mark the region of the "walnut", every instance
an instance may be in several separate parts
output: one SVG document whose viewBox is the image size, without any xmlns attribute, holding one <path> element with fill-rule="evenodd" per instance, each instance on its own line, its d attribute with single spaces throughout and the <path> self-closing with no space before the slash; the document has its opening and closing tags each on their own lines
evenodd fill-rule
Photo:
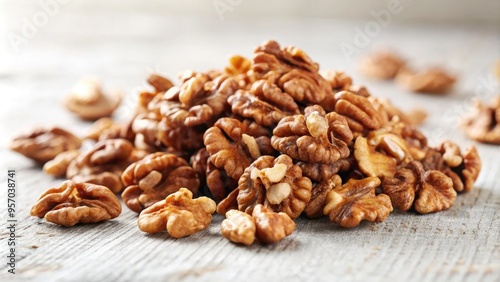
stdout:
<svg viewBox="0 0 500 282">
<path fill-rule="evenodd" d="M 390 199 L 386 194 L 375 195 L 375 190 L 380 184 L 379 178 L 375 177 L 368 177 L 360 180 L 351 179 L 346 183 L 340 187 L 330 190 L 327 195 L 325 208 L 323 209 L 324 214 L 329 216 L 330 220 L 343 227 L 350 228 L 358 226 L 363 219 L 372 222 L 382 222 L 389 214 L 393 210 Z"/>
<path fill-rule="evenodd" d="M 242 56 L 236 55 L 230 57 L 229 61 L 229 65 L 224 69 L 225 73 L 229 74 L 230 75 L 236 76 L 240 74 L 244 74 L 248 72 L 251 68 L 251 61 L 246 58 Z"/>
<path fill-rule="evenodd" d="M 406 141 L 398 134 L 392 132 L 394 128 L 390 127 L 383 127 L 383 128 L 370 132 L 367 136 L 368 143 L 376 149 L 383 152 L 387 155 L 396 159 L 398 165 L 405 165 L 414 159 L 408 146 Z M 402 123 L 400 126 L 404 126 Z M 357 148 L 361 149 L 360 147 Z"/>
<path fill-rule="evenodd" d="M 324 215 L 323 212 L 324 206 L 325 208 L 327 194 L 333 189 L 338 188 L 342 185 L 342 181 L 339 175 L 335 174 L 331 178 L 323 180 L 323 181 L 315 185 L 312 189 L 312 193 L 311 198 L 304 211 L 308 218 L 318 218 Z"/>
<path fill-rule="evenodd" d="M 30 211 L 31 216 L 43 217 L 48 221 L 57 224 L 69 227 L 79 223 L 95 223 L 115 218 L 119 216 L 122 210 L 121 205 L 117 197 L 107 187 L 103 186 L 86 183 L 76 183 L 72 181 L 66 181 L 59 187 L 49 189 L 41 195 Z"/>
<path fill-rule="evenodd" d="M 253 217 L 243 212 L 236 210 L 230 210 L 225 214 L 226 218 L 221 225 L 221 232 L 224 237 L 231 241 L 235 243 L 240 243 L 246 245 L 250 245 L 255 241 L 256 226 Z"/>
<path fill-rule="evenodd" d="M 86 182 L 105 186 L 115 193 L 120 193 L 124 187 L 120 179 L 121 174 L 126 167 L 144 156 L 145 152 L 134 149 L 134 146 L 128 141 L 124 139 L 110 139 L 96 143 L 91 150 L 81 154 L 70 163 L 67 169 L 66 177 L 76 182 Z"/>
<path fill-rule="evenodd" d="M 249 166 L 252 162 L 263 154 L 273 154 L 274 151 L 270 145 L 267 129 L 247 120 L 242 122 L 232 118 L 220 118 L 214 125 L 205 132 L 204 141 L 206 148 L 210 155 L 210 161 L 218 168 L 223 168 L 227 174 L 234 179 L 239 179 L 245 168 Z"/>
<path fill-rule="evenodd" d="M 254 161 L 250 166 L 246 168 L 243 174 L 238 181 L 238 188 L 239 192 L 237 196 L 238 209 L 251 214 L 256 205 L 261 204 L 277 212 L 284 212 L 292 218 L 297 218 L 305 208 L 311 196 L 311 192 L 312 184 L 309 178 L 302 176 L 302 171 L 297 165 L 293 165 L 292 159 L 286 155 L 281 155 L 276 158 L 269 156 L 263 156 Z"/>
<path fill-rule="evenodd" d="M 172 82 L 169 79 L 162 76 L 158 74 L 151 74 L 147 79 L 147 81 L 150 85 L 154 87 L 156 93 L 162 92 L 166 92 L 167 91 L 174 86 Z"/>
<path fill-rule="evenodd" d="M 201 148 L 194 154 L 190 157 L 189 163 L 190 165 L 197 174 L 200 181 L 200 187 L 203 187 L 206 183 L 206 175 L 209 158 L 210 156 L 206 148 Z"/>
<path fill-rule="evenodd" d="M 180 187 L 185 187 L 195 193 L 198 191 L 200 182 L 196 173 L 185 160 L 172 154 L 158 152 L 149 155 L 127 167 L 121 176 L 121 180 L 126 187 L 122 194 L 123 202 L 132 210 L 138 213 L 154 204 L 169 195 L 178 191 Z"/>
<path fill-rule="evenodd" d="M 82 119 L 87 120 L 96 120 L 103 117 L 111 116 L 114 111 L 120 104 L 122 97 L 121 93 L 115 92 L 110 95 L 105 95 L 102 91 L 100 83 L 97 78 L 89 77 L 85 77 L 80 80 L 76 84 L 65 99 L 65 105 L 67 109 L 76 114 Z"/>
<path fill-rule="evenodd" d="M 389 177 L 393 176 L 396 170 L 397 162 L 395 158 L 386 155 L 376 151 L 374 146 L 370 146 L 366 138 L 362 137 L 358 137 L 354 145 L 354 156 L 358 163 L 360 170 L 368 176 L 377 177 Z"/>
<path fill-rule="evenodd" d="M 114 121 L 109 117 L 105 117 L 99 119 L 92 124 L 87 133 L 86 138 L 96 141 L 99 141 L 109 139 L 115 139 L 122 138 L 132 142 L 135 140 L 135 134 L 132 130 L 132 126 L 133 118 L 126 123 L 122 124 Z"/>
<path fill-rule="evenodd" d="M 258 97 L 246 91 L 239 90 L 233 95 L 228 98 L 228 102 L 231 106 L 232 112 L 236 115 L 246 118 L 251 118 L 257 123 L 263 126 L 273 126 L 277 124 L 281 119 L 287 116 L 287 113 L 283 112 L 279 108 L 259 99 Z"/>
<path fill-rule="evenodd" d="M 417 72 L 410 69 L 406 68 L 401 69 L 396 78 L 397 82 L 409 90 L 415 92 L 420 92 L 436 94 L 443 94 L 449 91 L 452 87 L 456 81 L 455 77 L 451 75 L 443 69 L 438 67 L 433 67 L 435 68 L 431 68 Z"/>
<path fill-rule="evenodd" d="M 467 114 L 461 123 L 461 127 L 462 129 L 468 137 L 479 142 L 494 144 L 500 144 L 500 95 L 495 97 L 490 105 L 486 105 L 475 99 L 475 103 L 474 107 L 469 114 Z"/>
<path fill-rule="evenodd" d="M 319 182 L 330 179 L 333 176 L 339 172 L 344 172 L 350 170 L 356 162 L 355 158 L 351 156 L 345 159 L 341 159 L 331 164 L 313 163 L 300 161 L 296 163 L 302 170 L 303 175 L 309 178 L 313 181 Z"/>
<path fill-rule="evenodd" d="M 255 73 L 260 77 L 280 86 L 280 88 L 291 96 L 297 101 L 307 105 L 320 103 L 326 96 L 333 94 L 329 83 L 318 73 L 319 65 L 311 60 L 303 51 L 298 48 L 291 46 L 281 49 L 278 43 L 274 41 L 267 41 L 256 49 L 252 67 Z"/>
<path fill-rule="evenodd" d="M 329 82 L 332 89 L 336 92 L 343 90 L 348 90 L 349 88 L 352 84 L 352 78 L 344 73 L 343 71 L 335 71 L 329 70 L 321 73 L 324 78 Z"/>
<path fill-rule="evenodd" d="M 294 230 L 295 230 L 296 226 L 295 222 L 285 213 L 282 212 L 276 213 L 262 205 L 258 204 L 253 210 L 252 215 L 255 221 L 256 229 L 256 236 L 259 241 L 266 244 L 270 244 L 279 242 L 287 236 L 291 235 Z"/>
<path fill-rule="evenodd" d="M 393 52 L 385 51 L 378 51 L 370 54 L 362 60 L 360 69 L 363 74 L 369 77 L 380 79 L 393 79 L 401 68 L 406 64 L 403 59 Z"/>
<path fill-rule="evenodd" d="M 178 91 L 178 94 L 166 93 L 165 96 L 177 96 L 179 104 L 176 99 L 168 98 L 166 103 L 163 104 L 160 111 L 167 119 L 170 124 L 182 124 L 188 127 L 204 124 L 210 125 L 224 113 L 229 109 L 227 102 L 228 97 L 235 93 L 239 88 L 237 83 L 231 76 L 225 75 L 219 76 L 212 80 L 206 74 L 198 73 L 183 83 L 178 89 L 174 88 L 170 89 L 169 92 Z M 175 100 L 169 102 L 168 99 Z"/>
<path fill-rule="evenodd" d="M 67 169 L 69 165 L 73 160 L 79 156 L 80 152 L 79 150 L 71 150 L 65 151 L 60 153 L 52 160 L 44 164 L 43 168 L 44 172 L 55 177 L 61 177 L 66 175 Z"/>
<path fill-rule="evenodd" d="M 334 95 L 338 102 L 335 105 L 335 111 L 346 118 L 349 126 L 352 132 L 361 133 L 365 132 L 367 130 L 374 130 L 379 129 L 382 125 L 380 114 L 376 111 L 369 100 L 365 97 L 346 91 L 342 91 Z"/>
<path fill-rule="evenodd" d="M 157 233 L 166 230 L 174 238 L 180 238 L 189 236 L 205 229 L 210 225 L 212 218 L 212 213 L 216 210 L 216 205 L 214 201 L 206 197 L 200 197 L 193 200 L 193 194 L 189 189 L 181 188 L 178 191 L 170 195 L 165 199 L 158 202 L 143 210 L 140 214 L 138 220 L 138 226 L 141 231 L 148 233 Z"/>
<path fill-rule="evenodd" d="M 463 158 L 463 163 L 453 169 L 458 172 L 464 185 L 464 192 L 468 192 L 472 190 L 473 186 L 479 175 L 482 166 L 482 162 L 478 154 L 475 146 L 466 149 Z"/>
<path fill-rule="evenodd" d="M 404 113 L 399 109 L 392 104 L 388 99 L 369 97 L 368 99 L 376 109 L 380 113 L 385 112 L 387 115 L 387 120 L 393 119 L 393 117 L 398 116 L 403 123 L 411 125 L 417 126 L 423 123 L 428 116 L 427 112 L 423 109 L 419 108 L 414 108 L 406 113 Z"/>
<path fill-rule="evenodd" d="M 334 112 L 325 115 L 324 111 L 321 107 L 317 106 L 311 108 L 306 108 L 306 115 L 299 115 L 289 116 L 282 119 L 274 130 L 271 140 L 272 146 L 277 150 L 288 155 L 294 159 L 309 162 L 315 162 L 327 164 L 332 164 L 342 158 L 346 158 L 349 154 L 347 143 L 351 141 L 353 137 L 345 119 L 341 116 Z"/>
<path fill-rule="evenodd" d="M 237 198 L 239 193 L 239 189 L 235 189 L 227 195 L 227 197 L 218 203 L 217 208 L 217 213 L 223 215 L 224 215 L 229 211 L 233 209 L 238 209 L 238 203 Z"/>
<path fill-rule="evenodd" d="M 44 163 L 55 158 L 59 153 L 70 150 L 79 149 L 82 143 L 80 139 L 71 133 L 63 129 L 56 127 L 49 128 L 37 128 L 27 133 L 21 134 L 13 138 L 10 149 L 22 154 L 27 157 L 41 163 Z"/>
<path fill-rule="evenodd" d="M 441 211 L 451 207 L 455 201 L 457 195 L 453 187 L 453 183 L 451 179 L 441 172 L 437 170 L 431 170 L 425 171 L 423 165 L 417 161 L 412 161 L 406 168 L 402 168 L 397 171 L 393 178 L 385 178 L 383 184 L 383 190 L 391 199 L 392 204 L 397 208 L 403 210 L 408 210 L 413 206 L 418 213 L 424 214 Z"/>
</svg>

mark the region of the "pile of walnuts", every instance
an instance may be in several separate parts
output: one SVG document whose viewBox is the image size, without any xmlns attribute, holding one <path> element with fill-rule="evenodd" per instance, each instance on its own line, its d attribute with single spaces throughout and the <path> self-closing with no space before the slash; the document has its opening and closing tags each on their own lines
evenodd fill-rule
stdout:
<svg viewBox="0 0 500 282">
<path fill-rule="evenodd" d="M 79 211 L 90 213 L 92 209 L 101 212 L 117 202 L 107 193 L 101 192 L 105 187 L 122 198 L 126 206 L 139 214 L 138 225 L 142 231 L 152 233 L 167 230 L 173 238 L 184 237 L 207 228 L 215 211 L 226 217 L 221 226 L 222 235 L 232 241 L 248 245 L 256 239 L 263 243 L 275 243 L 292 233 L 295 228 L 294 220 L 303 214 L 310 219 L 325 216 L 340 226 L 349 228 L 357 226 L 363 221 L 378 222 L 385 220 L 394 208 L 424 214 L 446 210 L 454 204 L 458 193 L 470 191 L 481 170 L 481 162 L 475 147 L 462 150 L 449 140 L 435 147 L 428 146 L 426 137 L 410 122 L 408 117 L 387 101 L 372 96 L 364 87 L 354 85 L 351 78 L 342 72 L 319 72 L 319 65 L 301 50 L 293 46 L 282 48 L 274 41 L 268 41 L 256 48 L 252 61 L 238 55 L 233 57 L 224 69 L 205 72 L 187 71 L 181 74 L 177 85 L 156 73 L 147 79 L 153 89 L 140 93 L 135 116 L 128 122 L 119 124 L 108 118 L 98 120 L 86 138 L 99 141 L 89 151 L 79 152 L 80 140 L 66 131 L 49 129 L 18 137 L 13 142 L 13 149 L 46 163 L 44 169 L 47 173 L 71 179 L 61 187 L 48 190 L 34 206 L 32 214 L 62 225 L 73 225 L 77 222 L 101 221 L 117 216 L 116 212 L 94 217 L 84 217 Z M 62 217 L 47 216 L 65 209 L 72 222 L 61 222 Z M 204 195 L 193 199 L 193 195 Z"/>
</svg>

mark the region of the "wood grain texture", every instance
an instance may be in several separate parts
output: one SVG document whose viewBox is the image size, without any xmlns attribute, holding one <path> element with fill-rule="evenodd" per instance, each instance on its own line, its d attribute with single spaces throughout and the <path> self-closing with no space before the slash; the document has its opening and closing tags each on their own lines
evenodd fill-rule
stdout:
<svg viewBox="0 0 500 282">
<path fill-rule="evenodd" d="M 229 54 L 238 53 L 249 56 L 256 45 L 267 39 L 274 38 L 286 45 L 293 44 L 302 48 L 325 69 L 342 69 L 353 76 L 355 82 L 367 85 L 374 95 L 388 98 L 403 109 L 419 106 L 429 111 L 430 117 L 422 127 L 434 145 L 441 139 L 450 139 L 465 147 L 474 143 L 463 136 L 456 126 L 457 119 L 475 96 L 485 100 L 498 93 L 498 83 L 490 79 L 494 60 L 499 58 L 500 39 L 495 28 L 436 25 L 401 25 L 395 19 L 359 53 L 381 44 L 393 46 L 416 65 L 444 64 L 459 73 L 459 83 L 450 95 L 442 97 L 412 94 L 389 82 L 370 81 L 360 76 L 354 63 L 344 57 L 339 47 L 341 42 L 353 43 L 356 27 L 363 28 L 365 23 L 323 19 L 277 20 L 270 18 L 241 21 L 231 20 L 219 21 L 217 16 L 205 18 L 164 15 L 168 11 L 84 9 L 70 2 L 16 54 L 7 45 L 0 49 L 5 60 L 0 65 L 1 121 L 0 134 L 0 225 L 6 226 L 6 169 L 16 169 L 18 186 L 17 275 L 6 273 L 7 229 L 0 230 L 0 281 L 7 281 L 258 281 L 262 280 L 313 281 L 500 281 L 500 146 L 476 144 L 483 161 L 483 170 L 472 192 L 459 195 L 454 206 L 448 211 L 423 216 L 412 213 L 393 212 L 384 222 L 377 224 L 364 223 L 358 228 L 346 230 L 337 227 L 326 219 L 314 220 L 298 218 L 296 233 L 278 244 L 267 246 L 256 244 L 246 247 L 231 244 L 218 233 L 222 217 L 217 215 L 209 229 L 187 238 L 175 240 L 166 234 L 146 235 L 136 227 L 137 216 L 126 208 L 118 218 L 102 224 L 79 225 L 72 228 L 60 227 L 29 216 L 31 206 L 43 191 L 62 182 L 46 175 L 30 161 L 8 150 L 7 146 L 11 137 L 21 130 L 37 125 L 56 124 L 83 135 L 89 124 L 80 121 L 65 110 L 60 101 L 71 85 L 82 75 L 95 74 L 101 77 L 106 85 L 120 87 L 128 94 L 117 115 L 118 120 L 127 117 L 133 108 L 137 86 L 143 86 L 148 71 L 159 71 L 173 77 L 182 70 L 190 68 L 200 70 L 224 66 Z M 4 32 L 19 30 L 19 17 L 32 15 L 38 8 L 18 10 L 9 6 L 13 12 L 5 19 Z"/>
</svg>

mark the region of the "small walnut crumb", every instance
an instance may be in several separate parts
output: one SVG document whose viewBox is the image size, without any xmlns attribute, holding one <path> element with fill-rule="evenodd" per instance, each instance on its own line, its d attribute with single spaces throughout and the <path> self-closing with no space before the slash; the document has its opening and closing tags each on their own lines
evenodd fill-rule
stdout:
<svg viewBox="0 0 500 282">
<path fill-rule="evenodd" d="M 44 172 L 55 177 L 61 177 L 66 175 L 67 169 L 69 165 L 73 160 L 79 156 L 80 152 L 79 150 L 70 150 L 58 154 L 54 159 L 44 164 L 43 169 Z"/>
<path fill-rule="evenodd" d="M 212 215 L 215 211 L 216 205 L 214 201 L 206 197 L 200 197 L 193 200 L 193 194 L 189 189 L 181 188 L 178 191 L 170 195 L 164 200 L 158 202 L 142 211 L 139 216 L 138 221 L 138 226 L 141 231 L 149 233 L 157 233 L 166 230 L 174 238 L 179 238 L 189 236 L 207 228 L 210 224 L 212 219 Z"/>
<path fill-rule="evenodd" d="M 405 61 L 393 52 L 387 51 L 378 51 L 370 54 L 362 60 L 360 70 L 366 76 L 375 78 L 380 79 L 393 79 L 401 68 L 405 65 Z"/>
<path fill-rule="evenodd" d="M 27 157 L 41 163 L 44 163 L 53 159 L 59 154 L 65 151 L 79 149 L 81 145 L 81 139 L 66 130 L 56 127 L 50 128 L 37 128 L 27 133 L 16 136 L 12 141 L 10 148 L 15 151 L 22 154 Z"/>
<path fill-rule="evenodd" d="M 65 99 L 65 104 L 66 108 L 80 117 L 85 120 L 96 120 L 103 117 L 111 116 L 114 111 L 120 104 L 122 97 L 121 93 L 116 92 L 106 96 L 102 91 L 99 80 L 93 77 L 85 77 L 80 80 L 76 84 Z"/>
<path fill-rule="evenodd" d="M 73 226 L 78 223 L 92 223 L 99 222 L 115 218 L 121 213 L 121 205 L 118 199 L 111 190 L 104 186 L 97 185 L 86 183 L 76 183 L 69 180 L 62 183 L 61 187 L 52 188 L 43 193 L 32 208 L 30 214 L 41 218 L 44 217 L 47 221 L 68 227 Z"/>
<path fill-rule="evenodd" d="M 436 67 L 416 72 L 407 68 L 402 69 L 398 74 L 396 78 L 396 81 L 409 90 L 414 92 L 418 92 L 436 94 L 444 94 L 448 92 L 456 82 L 456 78 L 443 69 L 438 67 Z"/>
<path fill-rule="evenodd" d="M 295 222 L 285 213 L 281 212 L 277 213 L 259 204 L 253 209 L 252 215 L 255 219 L 256 231 L 256 236 L 260 242 L 267 244 L 277 243 L 287 236 L 291 235 L 294 230 L 295 230 L 296 226 Z"/>
<path fill-rule="evenodd" d="M 226 219 L 222 221 L 221 228 L 221 232 L 224 237 L 231 241 L 235 243 L 240 243 L 246 245 L 250 245 L 255 241 L 256 226 L 253 217 L 243 212 L 236 210 L 231 210 L 226 213 Z"/>
<path fill-rule="evenodd" d="M 487 105 L 478 100 L 476 100 L 473 108 L 469 114 L 462 120 L 461 125 L 462 129 L 468 137 L 479 142 L 493 144 L 500 144 L 500 94 L 493 99 L 492 104 Z"/>
</svg>

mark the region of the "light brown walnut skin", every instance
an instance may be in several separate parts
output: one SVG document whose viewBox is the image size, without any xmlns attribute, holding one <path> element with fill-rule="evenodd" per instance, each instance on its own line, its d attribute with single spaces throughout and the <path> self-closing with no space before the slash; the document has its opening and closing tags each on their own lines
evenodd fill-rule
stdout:
<svg viewBox="0 0 500 282">
<path fill-rule="evenodd" d="M 363 219 L 372 222 L 382 222 L 393 210 L 390 199 L 386 194 L 375 195 L 375 188 L 380 185 L 380 180 L 376 177 L 368 177 L 360 180 L 351 179 L 341 187 L 330 190 L 327 195 L 326 205 L 323 211 L 325 215 L 329 215 L 329 219 L 342 227 L 349 228 L 358 226 Z"/>
<path fill-rule="evenodd" d="M 199 181 L 198 176 L 185 160 L 172 154 L 158 152 L 149 155 L 127 167 L 121 176 L 121 180 L 126 187 L 122 193 L 122 197 L 128 208 L 138 213 L 144 209 L 163 199 L 169 195 L 179 190 L 179 188 L 184 187 L 196 193 L 199 187 Z"/>
<path fill-rule="evenodd" d="M 79 156 L 80 152 L 79 150 L 70 150 L 61 153 L 57 155 L 54 159 L 44 164 L 43 169 L 44 172 L 55 177 L 61 177 L 66 175 L 67 169 L 69 165 L 73 160 Z"/>
<path fill-rule="evenodd" d="M 393 176 L 396 171 L 396 167 L 397 163 L 395 158 L 390 157 L 376 151 L 372 146 L 368 145 L 366 138 L 362 137 L 357 137 L 354 147 L 354 155 L 362 172 L 369 176 L 376 177 L 389 177 Z"/>
<path fill-rule="evenodd" d="M 41 218 L 44 217 L 47 221 L 64 226 L 70 227 L 78 223 L 94 223 L 103 221 L 118 217 L 121 212 L 121 205 L 115 194 L 106 187 L 87 183 L 77 183 L 67 180 L 59 187 L 51 188 L 42 194 L 32 208 L 30 214 Z"/>
<path fill-rule="evenodd" d="M 22 154 L 27 157 L 40 163 L 44 163 L 53 159 L 60 153 L 66 151 L 80 148 L 82 142 L 80 138 L 65 130 L 57 127 L 44 128 L 36 128 L 26 133 L 21 134 L 13 138 L 10 149 Z"/>
<path fill-rule="evenodd" d="M 255 241 L 256 226 L 253 217 L 243 212 L 236 210 L 231 210 L 226 213 L 226 219 L 223 220 L 221 224 L 221 232 L 222 236 L 234 243 L 240 243 L 246 245 L 250 245 Z"/>
<path fill-rule="evenodd" d="M 254 218 L 256 227 L 256 236 L 259 241 L 266 244 L 271 244 L 279 242 L 287 236 L 291 235 L 295 229 L 296 225 L 294 221 L 285 213 L 281 212 L 277 213 L 269 209 L 264 206 L 259 204 L 254 209 L 252 213 L 252 217 Z"/>
<path fill-rule="evenodd" d="M 158 202 L 142 211 L 139 216 L 138 221 L 138 226 L 141 231 L 148 233 L 157 233 L 166 230 L 174 238 L 180 238 L 189 236 L 207 228 L 210 224 L 212 219 L 212 213 L 215 212 L 216 206 L 214 201 L 206 197 L 201 197 L 194 199 L 191 191 L 185 188 L 181 188 L 176 192 L 170 195 L 164 200 Z"/>
<path fill-rule="evenodd" d="M 323 212 L 326 203 L 326 199 L 328 192 L 335 188 L 342 186 L 342 181 L 339 175 L 335 174 L 329 179 L 324 180 L 312 188 L 312 194 L 311 199 L 305 208 L 304 212 L 308 218 L 318 218 L 324 215 Z"/>
</svg>

